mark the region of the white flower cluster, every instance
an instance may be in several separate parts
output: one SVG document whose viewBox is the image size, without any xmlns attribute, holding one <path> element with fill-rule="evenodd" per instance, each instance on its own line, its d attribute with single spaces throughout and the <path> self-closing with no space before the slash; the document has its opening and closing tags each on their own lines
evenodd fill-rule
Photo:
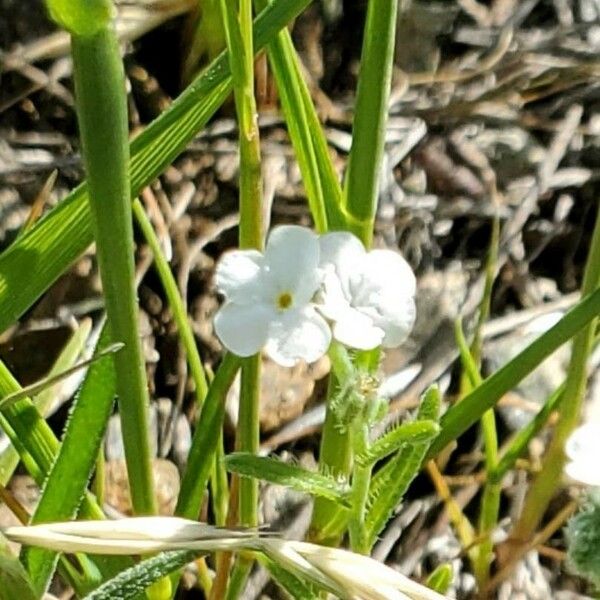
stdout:
<svg viewBox="0 0 600 600">
<path fill-rule="evenodd" d="M 388 250 L 374 250 L 367 252 L 360 241 L 351 233 L 337 232 L 318 236 L 309 229 L 297 226 L 278 226 L 271 231 L 264 254 L 254 250 L 236 250 L 225 254 L 216 268 L 216 287 L 225 297 L 225 303 L 215 316 L 215 331 L 227 350 L 243 357 L 250 356 L 263 349 L 271 359 L 283 366 L 292 366 L 301 359 L 312 363 L 326 353 L 332 338 L 352 348 L 367 350 L 380 346 L 395 347 L 405 340 L 415 321 L 415 278 L 408 264 L 399 253 Z"/>
</svg>

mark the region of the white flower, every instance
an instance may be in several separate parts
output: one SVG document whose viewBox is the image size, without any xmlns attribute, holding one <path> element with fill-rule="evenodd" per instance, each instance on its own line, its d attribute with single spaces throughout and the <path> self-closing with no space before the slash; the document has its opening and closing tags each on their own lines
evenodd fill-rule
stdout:
<svg viewBox="0 0 600 600">
<path fill-rule="evenodd" d="M 568 439 L 565 446 L 565 452 L 569 460 L 565 468 L 567 475 L 577 481 L 587 485 L 600 487 L 600 470 L 598 462 L 600 455 L 600 424 L 594 423 L 587 423 L 577 428 Z"/>
<path fill-rule="evenodd" d="M 226 301 L 215 317 L 215 331 L 226 348 L 242 357 L 250 356 L 264 348 L 268 356 L 281 365 L 292 366 L 300 359 L 310 362 L 317 361 L 327 350 L 331 340 L 331 331 L 325 320 L 315 309 L 312 300 L 321 283 L 319 267 L 319 244 L 317 236 L 308 229 L 297 226 L 280 226 L 272 229 L 264 255 L 254 250 L 238 250 L 225 254 L 216 269 L 216 285 L 219 291 L 224 294 Z"/>
<path fill-rule="evenodd" d="M 414 324 L 415 316 L 414 296 L 416 289 L 416 280 L 411 268 L 399 253 L 389 250 L 374 250 L 367 252 L 358 238 L 348 232 L 336 232 L 320 236 L 320 264 L 324 271 L 324 288 L 320 309 L 327 318 L 333 321 L 333 336 L 339 341 L 351 347 L 368 350 L 381 345 L 385 347 L 396 347 L 405 340 Z"/>
</svg>

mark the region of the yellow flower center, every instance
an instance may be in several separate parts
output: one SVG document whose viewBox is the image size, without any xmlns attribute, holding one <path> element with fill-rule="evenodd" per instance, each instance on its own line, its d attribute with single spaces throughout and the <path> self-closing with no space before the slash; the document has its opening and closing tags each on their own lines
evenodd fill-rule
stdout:
<svg viewBox="0 0 600 600">
<path fill-rule="evenodd" d="M 292 295 L 288 292 L 283 292 L 278 296 L 277 301 L 277 305 L 280 310 L 284 310 L 289 308 L 292 304 L 293 300 Z"/>
</svg>

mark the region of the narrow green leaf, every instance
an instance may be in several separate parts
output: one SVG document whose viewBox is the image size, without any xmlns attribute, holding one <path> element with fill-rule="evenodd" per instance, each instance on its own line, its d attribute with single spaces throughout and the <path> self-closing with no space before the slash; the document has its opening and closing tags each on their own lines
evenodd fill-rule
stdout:
<svg viewBox="0 0 600 600">
<path fill-rule="evenodd" d="M 432 439 L 401 448 L 395 456 L 391 458 L 387 464 L 375 474 L 371 482 L 368 501 L 368 511 L 365 523 L 367 530 L 367 538 L 371 547 L 378 535 L 392 515 L 412 481 L 420 471 L 423 460 L 430 447 Z M 435 422 L 438 418 L 441 400 L 439 389 L 435 386 L 431 386 L 424 394 L 417 416 L 417 420 L 427 419 Z"/>
<path fill-rule="evenodd" d="M 524 428 L 517 432 L 507 448 L 502 455 L 495 469 L 488 473 L 489 480 L 494 483 L 500 483 L 506 473 L 515 466 L 516 462 L 525 452 L 530 442 L 539 432 L 547 422 L 549 417 L 557 408 L 560 404 L 564 391 L 566 385 L 562 384 L 550 395 L 539 412 L 535 416 Z"/>
<path fill-rule="evenodd" d="M 435 456 L 451 441 L 457 438 L 481 418 L 484 412 L 496 404 L 502 396 L 514 387 L 546 358 L 571 338 L 600 313 L 600 289 L 583 299 L 555 325 L 539 337 L 503 367 L 489 377 L 479 386 L 446 412 L 440 422 L 442 429 L 429 451 L 428 456 Z"/>
<path fill-rule="evenodd" d="M 92 242 L 91 220 L 88 206 L 86 185 L 82 184 L 0 255 L 0 333 L 16 321 L 83 252 Z M 195 80 L 167 110 L 147 127 L 131 144 L 131 188 L 133 198 L 166 168 L 205 124 L 231 92 L 231 80 L 227 54 L 223 53 Z M 311 0 L 275 0 L 256 18 L 254 46 L 257 53 L 309 4 Z M 35 277 L 23 275 L 35 273 Z"/>
<path fill-rule="evenodd" d="M 370 545 L 374 543 L 377 537 L 400 503 L 410 484 L 420 471 L 422 462 L 430 445 L 428 441 L 403 448 L 373 477 L 369 493 L 367 517 L 365 521 L 368 532 L 368 537 Z"/>
<path fill-rule="evenodd" d="M 443 595 L 446 594 L 453 580 L 453 568 L 451 564 L 447 563 L 443 563 L 436 568 L 428 577 L 426 582 L 426 586 L 435 591 Z"/>
<path fill-rule="evenodd" d="M 208 481 L 222 430 L 226 394 L 230 387 L 240 366 L 241 359 L 233 354 L 226 354 L 212 381 L 194 433 L 186 467 L 182 477 L 180 491 L 175 511 L 175 515 L 193 519 L 197 518 Z"/>
<path fill-rule="evenodd" d="M 274 74 L 288 130 L 301 171 L 310 209 L 317 231 L 323 232 L 332 228 L 343 228 L 346 218 L 342 213 L 342 190 L 332 162 L 325 136 L 304 78 L 301 73 L 299 60 L 288 30 L 282 30 L 267 49 L 270 64 Z M 255 4 L 261 9 L 268 5 L 268 0 L 255 0 Z"/>
<path fill-rule="evenodd" d="M 46 422 L 41 416 L 32 402 L 29 398 L 24 398 L 4 410 L 0 411 L 0 426 L 7 434 L 29 473 L 41 488 L 47 476 L 52 467 L 59 448 L 59 443 Z M 106 557 L 98 560 L 98 565 L 104 576 L 110 577 L 130 564 L 130 559 Z M 0 396 L 19 391 L 20 387 L 18 383 L 4 364 L 0 360 Z M 81 517 L 103 519 L 103 513 L 91 495 L 85 495 L 81 504 Z"/>
<path fill-rule="evenodd" d="M 198 552 L 192 551 L 175 551 L 173 552 L 165 552 L 143 561 L 121 573 L 116 577 L 108 581 L 86 596 L 84 600 L 128 600 L 143 594 L 148 587 L 194 560 L 198 556 Z"/>
<path fill-rule="evenodd" d="M 59 452 L 42 489 L 40 500 L 31 520 L 31 524 L 68 520 L 75 517 L 93 470 L 113 404 L 115 393 L 115 377 L 113 361 L 107 355 L 109 336 L 105 328 L 98 342 L 98 351 L 95 356 L 103 356 L 90 367 L 82 386 L 76 397 L 72 411 L 67 424 Z M 23 559 L 36 589 L 40 592 L 46 589 L 56 565 L 56 554 L 50 551 L 38 548 L 27 548 L 24 552 Z"/>
<path fill-rule="evenodd" d="M 37 395 L 83 369 L 99 359 L 108 355 L 118 352 L 125 345 L 122 343 L 116 343 L 110 345 L 106 348 L 90 358 L 79 362 L 72 366 L 55 374 L 51 374 L 39 381 L 22 388 L 17 392 L 9 394 L 0 400 L 0 408 L 3 409 L 26 397 Z M 39 409 L 39 404 L 36 400 L 35 404 Z"/>
<path fill-rule="evenodd" d="M 368 464 L 372 465 L 393 453 L 403 446 L 425 442 L 431 442 L 441 430 L 437 422 L 428 420 L 420 420 L 401 424 L 388 432 L 373 443 L 365 454 L 356 456 L 356 461 L 361 464 Z"/>
<path fill-rule="evenodd" d="M 37 597 L 26 572 L 22 565 L 16 558 L 0 553 L 0 600 L 37 600 Z"/>
<path fill-rule="evenodd" d="M 261 457 L 246 453 L 237 452 L 225 457 L 225 464 L 228 470 L 244 476 L 267 481 L 275 484 L 287 486 L 298 491 L 316 496 L 323 497 L 340 504 L 348 507 L 348 486 L 322 474 L 312 472 L 296 465 L 287 464 L 279 460 L 267 457 Z"/>
<path fill-rule="evenodd" d="M 346 209 L 354 218 L 358 224 L 353 230 L 368 248 L 371 244 L 378 199 L 380 171 L 383 157 L 394 51 L 398 4 L 397 0 L 369 0 L 364 33 L 352 135 L 352 143 L 346 175 Z"/>
<path fill-rule="evenodd" d="M 48 374 L 50 378 L 59 373 L 72 367 L 75 362 L 80 355 L 84 347 L 90 333 L 92 324 L 90 320 L 84 320 L 78 327 L 59 354 Z M 7 484 L 19 462 L 19 454 L 11 443 L 0 455 L 0 484 L 5 485 Z M 54 400 L 54 394 L 52 390 L 42 391 L 33 401 L 39 412 L 45 417 Z"/>
</svg>

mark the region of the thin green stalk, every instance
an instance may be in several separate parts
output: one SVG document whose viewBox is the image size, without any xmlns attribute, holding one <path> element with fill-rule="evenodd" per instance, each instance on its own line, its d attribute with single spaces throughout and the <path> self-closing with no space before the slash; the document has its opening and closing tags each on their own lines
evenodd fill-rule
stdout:
<svg viewBox="0 0 600 600">
<path fill-rule="evenodd" d="M 339 392 L 339 388 L 348 378 L 352 372 L 353 367 L 343 346 L 334 341 L 330 347 L 329 352 L 332 368 L 329 378 L 327 394 L 327 406 L 319 450 L 319 468 L 325 474 L 349 478 L 352 461 L 352 452 L 349 433 L 340 427 L 338 416 L 332 408 L 331 403 L 333 396 Z M 339 541 L 342 531 L 330 531 L 329 526 L 340 511 L 339 505 L 325 498 L 315 498 L 313 513 L 309 533 L 309 539 L 314 542 L 330 545 L 336 545 Z M 345 526 L 345 520 L 339 520 L 340 526 Z"/>
<path fill-rule="evenodd" d="M 167 261 L 161 249 L 159 241 L 139 199 L 135 199 L 133 206 L 134 215 L 143 234 L 153 253 L 155 266 L 159 276 L 173 314 L 186 355 L 191 375 L 195 385 L 195 391 L 197 403 L 201 407 L 207 394 L 208 388 L 206 377 L 191 325 L 175 279 Z"/>
<path fill-rule="evenodd" d="M 262 249 L 264 236 L 262 218 L 262 187 L 260 145 L 257 110 L 254 94 L 254 56 L 252 32 L 252 0 L 239 0 L 237 15 L 234 8 L 235 3 L 225 0 L 221 0 L 226 41 L 229 52 L 239 133 L 240 165 L 240 187 L 239 198 L 240 210 L 239 243 L 240 248 Z M 238 450 L 257 454 L 260 441 L 259 414 L 261 360 L 259 353 L 242 361 L 237 446 Z M 239 520 L 242 525 L 253 526 L 258 525 L 258 481 L 250 478 L 241 478 L 239 488 Z M 242 588 L 252 564 L 245 558 L 238 558 L 230 580 L 237 585 L 227 591 L 227 597 L 237 597 L 238 588 Z"/>
<path fill-rule="evenodd" d="M 519 542 L 529 540 L 540 523 L 551 499 L 560 485 L 561 477 L 565 462 L 564 447 L 568 437 L 576 426 L 580 417 L 581 406 L 585 393 L 587 381 L 587 364 L 594 342 L 596 327 L 598 321 L 596 317 L 573 339 L 570 364 L 568 369 L 564 392 L 558 405 L 559 418 L 551 441 L 543 461 L 542 469 L 535 478 L 529 488 L 521 515 L 511 534 L 511 538 Z M 591 294 L 600 286 L 600 212 L 598 212 L 581 288 L 582 299 Z"/>
<path fill-rule="evenodd" d="M 352 475 L 351 508 L 349 525 L 350 543 L 353 551 L 363 554 L 368 554 L 370 550 L 366 525 L 367 506 L 372 468 L 371 464 L 362 464 L 355 462 Z M 353 424 L 352 438 L 353 452 L 355 456 L 366 454 L 369 448 L 369 428 L 365 423 L 357 422 Z"/>
<path fill-rule="evenodd" d="M 449 442 L 456 439 L 477 422 L 486 410 L 494 406 L 502 396 L 513 388 L 545 359 L 595 319 L 600 312 L 600 289 L 584 298 L 556 324 L 535 340 L 526 348 L 446 412 L 440 421 L 441 431 L 428 452 L 428 458 L 432 458 L 445 448 Z"/>
<path fill-rule="evenodd" d="M 126 347 L 114 357 L 125 453 L 133 508 L 136 514 L 155 514 L 156 510 L 148 433 L 148 391 L 145 368 L 138 331 L 138 309 L 136 297 L 133 232 L 130 197 L 128 127 L 124 73 L 117 39 L 111 23 L 107 22 L 99 31 L 90 35 L 72 34 L 72 50 L 78 119 L 88 182 L 91 212 L 110 332 L 113 340 L 123 342 Z"/>
<path fill-rule="evenodd" d="M 380 171 L 384 147 L 393 61 L 398 0 L 369 0 L 364 35 L 353 128 L 353 136 L 346 177 L 345 187 L 347 212 L 357 221 L 353 227 L 354 231 L 368 247 L 372 238 L 378 197 Z"/>
<path fill-rule="evenodd" d="M 484 588 L 489 578 L 489 571 L 493 556 L 493 544 L 490 535 L 497 525 L 499 517 L 501 494 L 501 483 L 491 479 L 491 475 L 496 469 L 498 462 L 498 440 L 495 413 L 493 408 L 485 412 L 481 419 L 487 478 L 484 484 L 480 506 L 478 529 L 479 536 L 483 540 L 476 550 L 473 568 L 480 589 Z M 470 388 L 479 387 L 482 382 L 480 370 L 483 341 L 482 329 L 490 314 L 493 286 L 496 277 L 500 232 L 500 224 L 497 212 L 493 219 L 488 256 L 486 262 L 484 287 L 474 337 L 469 350 L 461 328 L 457 323 L 457 337 L 463 358 L 463 364 L 469 365 Z"/>
<path fill-rule="evenodd" d="M 219 438 L 221 434 L 224 412 L 225 398 L 239 368 L 242 359 L 232 354 L 226 354 L 216 372 L 200 414 L 193 437 L 186 468 L 183 474 L 175 514 L 179 516 L 191 519 L 197 519 L 214 460 Z"/>
</svg>

